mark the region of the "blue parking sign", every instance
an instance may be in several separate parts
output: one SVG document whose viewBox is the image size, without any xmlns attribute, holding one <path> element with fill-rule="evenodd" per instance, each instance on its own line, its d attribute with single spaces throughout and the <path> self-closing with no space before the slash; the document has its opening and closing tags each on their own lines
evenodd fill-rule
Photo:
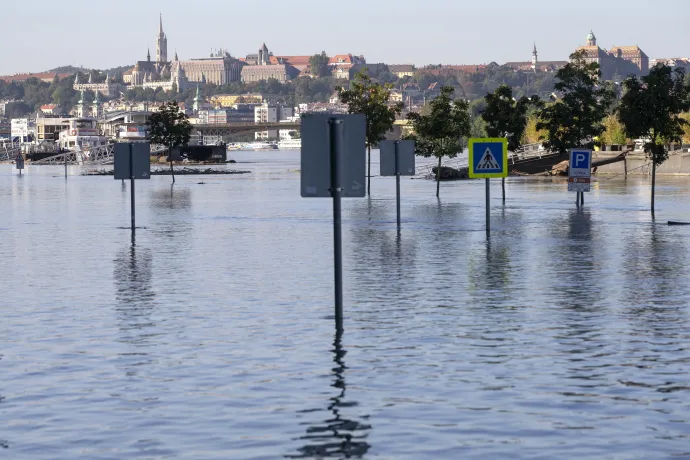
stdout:
<svg viewBox="0 0 690 460">
<path fill-rule="evenodd" d="M 570 153 L 569 176 L 572 177 L 590 177 L 591 173 L 592 151 L 583 149 L 572 149 Z"/>
</svg>

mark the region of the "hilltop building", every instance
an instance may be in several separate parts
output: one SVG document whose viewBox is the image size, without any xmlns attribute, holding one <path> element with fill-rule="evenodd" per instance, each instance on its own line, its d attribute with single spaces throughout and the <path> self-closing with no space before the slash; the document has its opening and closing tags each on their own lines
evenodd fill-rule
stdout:
<svg viewBox="0 0 690 460">
<path fill-rule="evenodd" d="M 55 78 L 61 79 L 72 76 L 72 73 L 42 72 L 44 73 L 29 73 L 17 74 L 6 76 L 0 76 L 0 80 L 4 81 L 6 83 L 10 83 L 14 82 L 21 83 L 31 78 L 37 78 L 42 81 L 46 83 L 52 83 Z"/>
<path fill-rule="evenodd" d="M 256 54 L 250 54 L 245 57 L 241 71 L 241 82 L 253 82 L 271 79 L 275 79 L 282 83 L 297 77 L 302 71 L 288 62 L 291 58 L 296 64 L 299 60 L 299 65 L 305 70 L 308 66 L 309 58 L 296 56 L 284 57 L 274 56 L 268 49 L 264 42 Z"/>
<path fill-rule="evenodd" d="M 172 61 L 168 61 L 168 45 L 167 36 L 163 30 L 162 15 L 159 19 L 159 28 L 156 37 L 156 60 L 152 62 L 150 50 L 147 53 L 147 59 L 136 62 L 133 68 L 126 72 L 123 76 L 124 83 L 133 87 L 137 87 L 150 88 L 155 90 L 160 88 L 166 91 L 182 91 L 190 87 L 190 83 L 186 75 L 185 70 L 176 53 Z"/>
<path fill-rule="evenodd" d="M 637 46 L 615 46 L 609 51 L 603 49 L 598 46 L 596 37 L 591 30 L 586 39 L 586 45 L 578 47 L 576 51 L 583 51 L 585 54 L 585 61 L 589 63 L 596 63 L 600 65 L 602 76 L 606 80 L 622 78 L 630 74 L 639 75 L 646 75 L 649 71 L 649 57 Z"/>
<path fill-rule="evenodd" d="M 389 71 L 395 75 L 399 78 L 410 77 L 414 77 L 416 69 L 415 69 L 414 65 L 408 64 L 403 64 L 401 65 L 389 65 Z"/>
<path fill-rule="evenodd" d="M 672 68 L 683 68 L 687 71 L 690 71 L 690 58 L 683 58 L 678 57 L 674 58 L 658 58 L 650 60 L 650 68 L 658 64 L 666 65 Z"/>
<path fill-rule="evenodd" d="M 99 93 L 106 97 L 111 97 L 118 96 L 120 91 L 124 89 L 122 84 L 113 82 L 108 73 L 104 82 L 100 83 L 93 83 L 93 74 L 89 72 L 87 83 L 80 82 L 80 74 L 76 73 L 73 88 L 76 91 L 92 91 L 95 93 Z"/>
<path fill-rule="evenodd" d="M 503 65 L 511 68 L 516 71 L 525 71 L 546 73 L 551 72 L 555 72 L 566 65 L 568 61 L 539 61 L 538 56 L 538 51 L 535 42 L 533 45 L 532 56 L 530 61 L 514 62 L 507 62 Z"/>
</svg>

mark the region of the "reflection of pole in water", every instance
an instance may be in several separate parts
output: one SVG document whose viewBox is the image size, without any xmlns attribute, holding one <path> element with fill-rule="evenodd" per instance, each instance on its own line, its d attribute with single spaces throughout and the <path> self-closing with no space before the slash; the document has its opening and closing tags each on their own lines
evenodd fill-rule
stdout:
<svg viewBox="0 0 690 460">
<path fill-rule="evenodd" d="M 152 287 L 152 256 L 150 250 L 143 248 L 137 248 L 134 239 L 130 246 L 119 254 L 115 260 L 114 279 L 115 288 L 116 310 L 121 324 L 120 329 L 123 334 L 122 341 L 132 343 L 141 344 L 146 342 L 153 336 L 142 331 L 155 326 L 150 317 L 155 296 Z"/>
<path fill-rule="evenodd" d="M 286 458 L 361 458 L 366 454 L 371 446 L 366 441 L 371 425 L 363 424 L 355 420 L 346 418 L 341 413 L 341 409 L 358 406 L 356 402 L 349 402 L 345 400 L 345 393 L 346 389 L 345 374 L 346 366 L 344 362 L 346 351 L 342 347 L 342 331 L 336 331 L 333 350 L 335 367 L 332 368 L 333 382 L 331 386 L 339 390 L 339 394 L 329 399 L 329 404 L 327 409 L 334 415 L 320 424 L 308 427 L 305 435 L 298 439 L 307 441 L 306 445 L 298 449 L 300 453 L 293 455 L 286 455 Z M 313 412 L 311 409 L 303 412 Z"/>
</svg>

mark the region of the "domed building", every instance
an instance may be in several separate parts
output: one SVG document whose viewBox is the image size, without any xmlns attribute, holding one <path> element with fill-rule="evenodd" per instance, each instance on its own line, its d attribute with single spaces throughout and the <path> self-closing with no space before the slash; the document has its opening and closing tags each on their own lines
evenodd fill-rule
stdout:
<svg viewBox="0 0 690 460">
<path fill-rule="evenodd" d="M 603 79 L 623 78 L 630 74 L 641 75 L 646 75 L 649 71 L 649 57 L 637 46 L 614 47 L 608 51 L 599 47 L 597 43 L 597 39 L 592 29 L 586 39 L 586 45 L 580 47 L 575 51 L 584 51 L 585 55 L 585 61 L 589 63 L 593 62 L 599 64 L 602 74 Z"/>
</svg>

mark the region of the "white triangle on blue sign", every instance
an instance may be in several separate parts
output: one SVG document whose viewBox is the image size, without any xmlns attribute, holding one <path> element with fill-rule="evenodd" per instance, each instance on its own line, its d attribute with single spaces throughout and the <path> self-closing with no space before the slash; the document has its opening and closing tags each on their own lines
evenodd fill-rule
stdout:
<svg viewBox="0 0 690 460">
<path fill-rule="evenodd" d="M 487 147 L 476 168 L 476 171 L 489 170 L 500 170 L 501 168 L 499 165 L 490 149 Z"/>
</svg>

